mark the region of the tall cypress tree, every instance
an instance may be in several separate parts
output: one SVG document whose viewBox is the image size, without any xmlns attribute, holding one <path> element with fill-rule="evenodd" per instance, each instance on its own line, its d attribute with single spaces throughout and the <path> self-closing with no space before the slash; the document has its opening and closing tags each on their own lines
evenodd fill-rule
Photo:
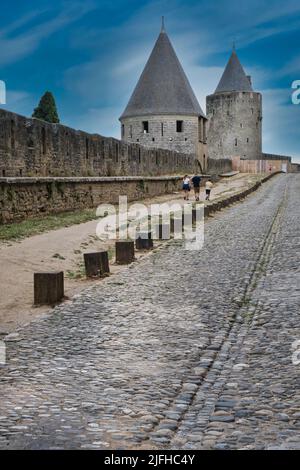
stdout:
<svg viewBox="0 0 300 470">
<path fill-rule="evenodd" d="M 32 115 L 32 117 L 33 117 L 52 123 L 60 123 L 57 110 L 55 100 L 51 92 L 47 91 L 46 91 L 44 95 L 42 97 L 37 108 L 36 107 Z"/>
</svg>

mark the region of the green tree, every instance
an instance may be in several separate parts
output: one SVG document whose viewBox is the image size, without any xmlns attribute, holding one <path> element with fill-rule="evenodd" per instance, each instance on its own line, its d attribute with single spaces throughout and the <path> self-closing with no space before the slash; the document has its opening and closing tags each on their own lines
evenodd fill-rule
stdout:
<svg viewBox="0 0 300 470">
<path fill-rule="evenodd" d="M 32 117 L 33 117 L 52 123 L 60 123 L 59 119 L 56 106 L 55 100 L 51 92 L 47 91 L 45 93 L 40 100 L 38 107 L 33 111 Z"/>
</svg>

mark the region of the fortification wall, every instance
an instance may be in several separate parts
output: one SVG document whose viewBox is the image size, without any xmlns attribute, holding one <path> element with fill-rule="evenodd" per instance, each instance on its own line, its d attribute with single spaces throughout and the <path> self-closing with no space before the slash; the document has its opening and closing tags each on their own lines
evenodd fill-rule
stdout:
<svg viewBox="0 0 300 470">
<path fill-rule="evenodd" d="M 208 158 L 207 167 L 207 171 L 210 175 L 214 175 L 216 176 L 232 171 L 232 160 L 230 159 L 214 159 Z"/>
<path fill-rule="evenodd" d="M 182 177 L 175 176 L 173 177 L 124 177 L 84 178 L 0 178 L 0 224 L 22 221 L 27 218 L 40 217 L 44 215 L 89 208 L 93 208 L 103 203 L 118 203 L 119 195 L 126 195 L 130 201 L 173 192 L 181 189 Z"/>
<path fill-rule="evenodd" d="M 68 177 L 77 176 L 112 176 L 135 175 L 168 175 L 194 172 L 195 166 L 195 155 L 180 153 L 165 149 L 147 149 L 136 143 L 129 143 L 95 134 L 90 134 L 58 124 L 51 124 L 40 120 L 24 117 L 0 108 L 0 177 L 11 177 L 60 176 Z"/>
</svg>

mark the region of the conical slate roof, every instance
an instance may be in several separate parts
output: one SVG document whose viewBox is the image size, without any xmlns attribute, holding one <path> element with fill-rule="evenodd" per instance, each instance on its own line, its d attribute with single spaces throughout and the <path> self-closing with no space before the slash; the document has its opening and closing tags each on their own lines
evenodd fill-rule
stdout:
<svg viewBox="0 0 300 470">
<path fill-rule="evenodd" d="M 253 92 L 252 86 L 250 80 L 246 75 L 242 66 L 239 60 L 235 50 L 233 50 L 231 56 L 229 60 L 219 83 L 214 93 L 216 93 L 236 91 Z"/>
<path fill-rule="evenodd" d="M 127 117 L 132 117 L 148 115 L 169 114 L 205 116 L 190 85 L 183 69 L 178 59 L 166 32 L 162 28 L 153 50 L 126 108 L 120 119 Z"/>
</svg>

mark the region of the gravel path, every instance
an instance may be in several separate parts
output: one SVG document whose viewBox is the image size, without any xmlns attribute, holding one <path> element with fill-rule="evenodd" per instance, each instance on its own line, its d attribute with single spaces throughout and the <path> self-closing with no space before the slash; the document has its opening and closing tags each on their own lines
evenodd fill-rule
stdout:
<svg viewBox="0 0 300 470">
<path fill-rule="evenodd" d="M 300 250 L 300 178 L 296 175 L 281 175 L 272 179 L 242 203 L 236 204 L 209 219 L 205 228 L 205 247 L 200 251 L 186 251 L 180 241 L 167 242 L 160 249 L 98 285 L 85 290 L 72 301 L 63 305 L 10 336 L 7 346 L 8 364 L 0 370 L 1 399 L 0 410 L 0 448 L 77 448 L 114 449 L 162 448 L 207 449 L 247 449 L 300 448 L 300 419 L 299 366 L 292 363 L 292 343 L 300 338 L 299 316 L 300 282 L 299 266 Z"/>
</svg>

